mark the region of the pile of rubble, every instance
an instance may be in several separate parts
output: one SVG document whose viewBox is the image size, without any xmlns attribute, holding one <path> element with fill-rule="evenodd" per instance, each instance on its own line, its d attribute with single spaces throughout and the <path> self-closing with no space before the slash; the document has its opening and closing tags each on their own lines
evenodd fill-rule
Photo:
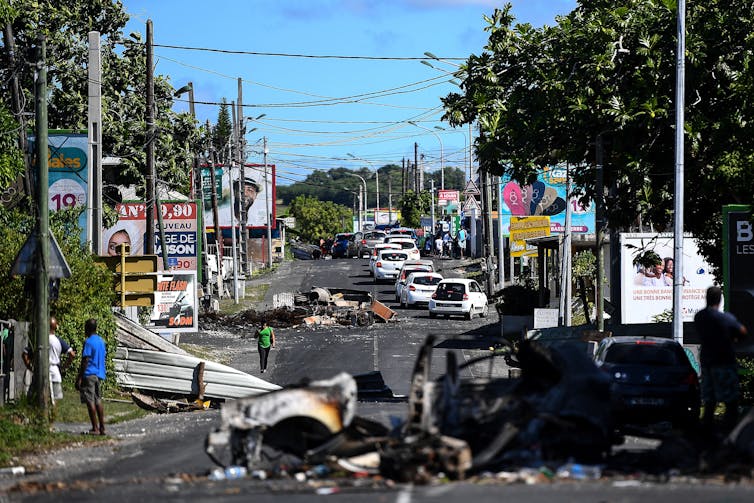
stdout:
<svg viewBox="0 0 754 503">
<path fill-rule="evenodd" d="M 367 291 L 325 287 L 312 287 L 311 291 L 306 293 L 299 292 L 278 294 L 274 296 L 272 309 L 262 310 L 248 309 L 232 315 L 224 315 L 217 312 L 210 312 L 199 316 L 199 326 L 201 330 L 215 330 L 221 328 L 239 328 L 251 325 L 260 325 L 263 320 L 267 320 L 269 324 L 275 328 L 293 328 L 301 326 L 311 327 L 340 325 L 362 327 L 371 325 L 377 320 L 386 322 L 396 320 L 396 313 L 372 297 L 371 293 Z"/>
<path fill-rule="evenodd" d="M 461 379 L 461 370 L 479 361 L 457 363 L 453 352 L 448 352 L 447 372 L 436 380 L 429 379 L 433 340 L 430 336 L 421 349 L 414 368 L 405 422 L 391 430 L 380 424 L 356 415 L 357 385 L 353 377 L 344 373 L 332 378 L 225 403 L 222 408 L 222 425 L 207 436 L 206 452 L 220 467 L 212 476 L 253 475 L 257 477 L 288 476 L 304 480 L 348 471 L 355 476 L 377 476 L 400 482 L 427 483 L 441 476 L 456 480 L 474 477 L 496 478 L 505 482 L 540 482 L 557 479 L 599 479 L 606 475 L 664 474 L 672 476 L 714 474 L 751 478 L 754 470 L 754 411 L 750 412 L 725 439 L 709 441 L 682 437 L 679 433 L 669 433 L 654 449 L 638 452 L 611 450 L 616 441 L 609 409 L 609 380 L 577 346 L 566 344 L 545 346 L 531 340 L 519 344 L 514 357 L 522 369 L 518 377 Z M 489 358 L 503 356 L 496 351 Z"/>
</svg>

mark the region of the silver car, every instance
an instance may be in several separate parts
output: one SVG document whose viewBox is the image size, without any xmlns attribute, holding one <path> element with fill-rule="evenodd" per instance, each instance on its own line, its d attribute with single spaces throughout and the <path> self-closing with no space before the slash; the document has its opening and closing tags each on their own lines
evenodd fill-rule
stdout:
<svg viewBox="0 0 754 503">
<path fill-rule="evenodd" d="M 404 262 L 408 259 L 408 255 L 404 250 L 390 249 L 386 249 L 378 252 L 378 256 L 374 266 L 374 279 L 375 283 L 382 281 L 395 280 L 399 274 Z"/>
<path fill-rule="evenodd" d="M 375 244 L 379 243 L 383 243 L 386 236 L 386 233 L 382 231 L 370 231 L 365 233 L 359 241 L 357 247 L 357 256 L 361 258 L 368 258 L 372 253 Z"/>
</svg>

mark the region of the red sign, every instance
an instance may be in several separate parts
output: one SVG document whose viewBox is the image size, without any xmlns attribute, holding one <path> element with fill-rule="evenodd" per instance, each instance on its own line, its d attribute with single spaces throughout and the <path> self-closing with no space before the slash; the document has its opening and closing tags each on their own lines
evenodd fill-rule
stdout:
<svg viewBox="0 0 754 503">
<path fill-rule="evenodd" d="M 443 201 L 459 202 L 459 191 L 455 190 L 438 190 L 438 200 Z"/>
</svg>

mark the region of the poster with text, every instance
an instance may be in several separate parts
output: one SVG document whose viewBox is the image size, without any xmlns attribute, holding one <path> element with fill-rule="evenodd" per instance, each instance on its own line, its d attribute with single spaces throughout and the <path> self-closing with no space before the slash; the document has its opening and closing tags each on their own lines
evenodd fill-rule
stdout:
<svg viewBox="0 0 754 503">
<path fill-rule="evenodd" d="M 157 218 L 155 218 L 155 253 L 158 257 L 158 266 L 160 270 L 183 271 L 196 271 L 201 249 L 198 206 L 195 202 L 161 202 L 165 239 L 167 243 L 168 268 L 162 266 L 162 249 L 159 230 L 157 226 Z M 130 245 L 132 255 L 146 255 L 145 235 L 146 231 L 146 205 L 142 202 L 128 202 L 115 205 L 119 218 L 116 225 L 104 231 L 102 249 L 109 255 L 117 255 L 117 245 L 123 242 Z"/>
<path fill-rule="evenodd" d="M 522 185 L 506 177 L 502 177 L 503 199 L 502 211 L 503 223 L 503 235 L 510 235 L 510 221 L 512 216 L 550 216 L 551 233 L 563 233 L 565 229 L 565 223 L 566 205 L 568 201 L 566 186 L 566 176 L 567 172 L 565 166 L 547 166 L 542 168 L 536 180 L 529 184 Z M 571 225 L 573 233 L 584 234 L 595 232 L 595 208 L 593 204 L 583 205 L 576 199 L 571 199 L 572 211 Z"/>
<path fill-rule="evenodd" d="M 233 225 L 239 225 L 241 221 L 241 212 L 246 210 L 246 227 L 251 228 L 267 228 L 267 212 L 270 216 L 271 227 L 276 229 L 276 211 L 275 206 L 276 190 L 275 165 L 245 164 L 243 171 L 245 198 L 244 204 L 246 208 L 241 208 L 242 198 L 241 169 L 237 167 L 216 167 L 216 186 L 221 191 L 217 194 L 219 223 L 221 228 L 229 228 Z M 204 225 L 208 228 L 214 228 L 213 212 L 210 204 L 204 216 Z M 203 187 L 211 187 L 211 173 L 208 167 L 202 167 Z"/>
<path fill-rule="evenodd" d="M 658 316 L 672 312 L 674 271 L 674 240 L 672 234 L 636 233 L 623 233 L 621 237 L 621 321 L 626 324 L 649 323 L 658 321 Z M 684 322 L 692 321 L 696 312 L 704 308 L 706 304 L 706 289 L 714 284 L 714 278 L 710 266 L 699 253 L 696 240 L 690 236 L 685 236 L 683 244 L 683 290 L 682 309 Z M 642 252 L 653 251 L 657 258 L 657 264 L 634 264 L 634 259 Z"/>
<path fill-rule="evenodd" d="M 185 271 L 180 273 L 170 274 L 162 274 L 158 276 L 157 290 L 155 294 L 155 301 L 149 321 L 146 327 L 158 333 L 197 332 L 197 326 L 197 290 L 196 271 Z"/>
<path fill-rule="evenodd" d="M 723 273 L 725 289 L 726 308 L 738 318 L 747 328 L 750 334 L 754 332 L 754 227 L 751 220 L 751 207 L 738 205 L 723 206 L 723 223 L 724 231 L 723 244 L 724 248 L 723 261 Z"/>
</svg>

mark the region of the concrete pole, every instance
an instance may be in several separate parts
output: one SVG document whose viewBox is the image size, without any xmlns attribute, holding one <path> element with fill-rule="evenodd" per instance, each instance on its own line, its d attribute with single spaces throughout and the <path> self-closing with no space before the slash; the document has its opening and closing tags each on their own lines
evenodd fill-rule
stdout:
<svg viewBox="0 0 754 503">
<path fill-rule="evenodd" d="M 246 206 L 246 196 L 245 191 L 246 185 L 245 168 L 246 158 L 244 145 L 245 141 L 244 135 L 245 131 L 245 120 L 243 112 L 243 103 L 242 80 L 239 76 L 237 80 L 237 120 L 236 127 L 237 131 L 236 138 L 236 149 L 240 172 L 240 185 L 241 189 L 240 200 L 241 209 L 240 214 L 240 236 L 239 259 L 241 266 L 241 272 L 245 275 L 249 272 L 247 256 L 248 251 L 247 240 L 248 235 L 247 222 L 247 213 L 244 209 Z"/>
<path fill-rule="evenodd" d="M 678 343 L 683 344 L 683 320 L 682 301 L 684 280 L 683 265 L 684 191 L 684 144 L 685 118 L 684 114 L 685 92 L 685 0 L 678 0 L 677 39 L 677 60 L 675 114 L 676 121 L 675 136 L 675 162 L 674 219 L 674 264 L 673 287 L 673 337 Z"/>
<path fill-rule="evenodd" d="M 101 132 L 102 128 L 101 109 L 102 100 L 101 93 L 101 39 L 99 31 L 91 31 L 88 35 L 88 136 L 89 156 L 88 185 L 87 224 L 87 239 L 91 251 L 97 255 L 103 255 L 102 244 L 103 215 L 102 198 L 102 149 Z"/>
<path fill-rule="evenodd" d="M 267 251 L 268 267 L 272 269 L 272 254 L 271 231 L 271 215 L 272 211 L 270 202 L 271 200 L 270 194 L 271 188 L 268 177 L 267 157 L 268 153 L 267 139 L 265 135 L 263 139 L 263 155 L 265 192 L 266 222 Z"/>
<path fill-rule="evenodd" d="M 432 232 L 434 232 L 435 224 L 435 199 L 434 194 L 435 190 L 434 185 L 434 179 L 432 179 L 431 181 L 430 179 L 431 189 L 431 226 Z"/>
<path fill-rule="evenodd" d="M 46 413 L 50 405 L 49 344 L 49 302 L 48 304 L 50 246 L 49 227 L 49 202 L 48 143 L 46 50 L 45 39 L 41 37 L 37 51 L 37 67 L 35 89 L 36 140 L 38 225 L 37 230 L 38 250 L 36 278 L 36 297 L 35 324 L 37 343 L 34 361 L 37 402 L 39 406 L 45 413 L 43 417 L 47 417 Z"/>
<path fill-rule="evenodd" d="M 151 255 L 155 253 L 155 191 L 156 178 L 154 158 L 154 138 L 155 134 L 154 119 L 154 107 L 153 44 L 153 33 L 152 20 L 148 19 L 146 25 L 146 119 L 147 136 L 146 147 L 146 217 L 146 231 L 145 242 L 146 254 Z"/>
<path fill-rule="evenodd" d="M 497 204 L 498 214 L 497 224 L 498 234 L 498 288 L 501 289 L 504 287 L 505 279 L 504 248 L 505 242 L 503 234 L 503 220 L 502 216 L 503 206 L 503 182 L 502 177 L 498 177 L 497 192 L 498 206 Z"/>
<path fill-rule="evenodd" d="M 603 248 L 605 227 L 604 204 L 603 141 L 601 132 L 596 139 L 596 207 L 596 283 L 595 301 L 596 315 L 596 327 L 598 331 L 604 331 L 604 316 L 603 311 L 604 307 L 603 294 L 604 268 Z"/>
<path fill-rule="evenodd" d="M 216 174 L 217 158 L 217 154 L 211 146 L 210 178 L 211 182 L 211 196 L 213 216 L 214 231 L 217 251 L 216 249 L 217 268 L 218 272 L 217 279 L 218 298 L 222 298 L 224 293 L 222 272 L 223 270 L 223 243 L 222 232 L 220 228 L 218 201 Z M 207 124 L 209 130 L 209 122 Z"/>
</svg>

